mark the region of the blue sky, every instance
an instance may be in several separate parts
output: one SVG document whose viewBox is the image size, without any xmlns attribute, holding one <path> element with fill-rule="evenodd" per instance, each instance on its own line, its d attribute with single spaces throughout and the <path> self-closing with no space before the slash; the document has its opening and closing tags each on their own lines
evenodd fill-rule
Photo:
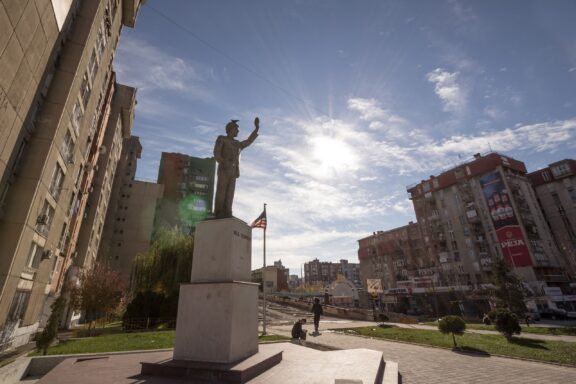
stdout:
<svg viewBox="0 0 576 384">
<path fill-rule="evenodd" d="M 576 1 L 486 0 L 480 1 L 436 0 L 403 1 L 371 0 L 208 1 L 150 0 L 140 10 L 135 29 L 124 28 L 114 65 L 120 83 L 139 88 L 134 134 L 141 138 L 144 153 L 138 164 L 137 178 L 156 181 L 161 151 L 178 152 L 199 157 L 212 156 L 213 143 L 230 119 L 240 119 L 240 140 L 251 133 L 254 116 L 260 116 L 261 128 L 257 141 L 243 152 L 233 214 L 249 223 L 261 213 L 263 203 L 268 203 L 267 263 L 280 259 L 298 275 L 302 264 L 313 259 L 357 262 L 357 240 L 377 231 L 395 228 L 416 219 L 405 187 L 442 172 L 480 152 L 498 151 L 525 162 L 530 172 L 564 158 L 576 157 Z M 262 230 L 253 230 L 253 267 L 262 266 Z"/>
</svg>

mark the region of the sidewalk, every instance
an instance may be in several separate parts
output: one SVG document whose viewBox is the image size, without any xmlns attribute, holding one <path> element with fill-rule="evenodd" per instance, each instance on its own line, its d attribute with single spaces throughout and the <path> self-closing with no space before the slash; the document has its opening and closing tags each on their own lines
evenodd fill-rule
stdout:
<svg viewBox="0 0 576 384">
<path fill-rule="evenodd" d="M 356 322 L 344 320 L 329 320 L 320 322 L 320 334 L 315 336 L 311 332 L 314 327 L 307 326 L 309 333 L 306 343 L 315 344 L 342 349 L 367 348 L 384 352 L 384 360 L 391 360 L 399 363 L 399 370 L 404 383 L 417 384 L 488 383 L 494 384 L 567 383 L 576 382 L 576 368 L 557 366 L 551 364 L 501 357 L 474 355 L 456 352 L 451 350 L 348 335 L 329 331 L 326 329 L 332 329 L 363 326 L 374 326 L 379 323 L 371 322 Z M 272 333 L 289 336 L 291 327 L 286 325 L 276 326 L 272 325 L 268 327 Z"/>
</svg>

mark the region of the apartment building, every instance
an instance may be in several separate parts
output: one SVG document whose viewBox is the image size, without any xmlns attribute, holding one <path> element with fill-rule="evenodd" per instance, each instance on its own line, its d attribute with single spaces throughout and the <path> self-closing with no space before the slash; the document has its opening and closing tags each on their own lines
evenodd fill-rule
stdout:
<svg viewBox="0 0 576 384">
<path fill-rule="evenodd" d="M 368 286 L 368 282 L 376 280 L 380 281 L 381 294 L 377 295 L 378 299 L 389 304 L 389 310 L 401 311 L 417 305 L 407 299 L 416 293 L 424 293 L 435 285 L 449 285 L 439 280 L 443 277 L 433 272 L 438 261 L 429 254 L 424 242 L 420 226 L 416 223 L 411 222 L 407 225 L 387 231 L 378 231 L 365 238 L 358 240 L 359 245 L 358 254 L 362 287 L 367 291 L 371 291 Z"/>
<path fill-rule="evenodd" d="M 532 297 L 531 306 L 541 305 L 547 300 L 545 288 L 567 282 L 568 278 L 564 272 L 559 251 L 554 241 L 522 162 L 497 153 L 490 153 L 484 157 L 477 153 L 471 161 L 408 188 L 428 251 L 437 257 L 436 273 L 460 287 L 460 291 L 473 291 L 490 282 L 491 261 L 495 258 L 504 258 L 524 283 L 528 294 Z"/>
<path fill-rule="evenodd" d="M 571 311 L 576 311 L 576 179 L 576 160 L 570 159 L 565 159 L 551 164 L 547 167 L 531 173 L 527 175 L 532 183 L 540 204 L 560 252 L 571 283 L 560 286 L 561 292 L 556 291 L 553 298 L 557 305 Z"/>
<path fill-rule="evenodd" d="M 472 160 L 407 188 L 414 206 L 417 223 L 359 240 L 359 256 L 364 267 L 363 279 L 381 278 L 387 293 L 411 299 L 403 303 L 410 307 L 422 307 L 424 303 L 419 295 L 435 295 L 447 293 L 445 300 L 462 302 L 461 310 L 471 312 L 487 299 L 492 261 L 496 258 L 504 258 L 523 282 L 529 297 L 529 306 L 555 306 L 550 293 L 567 284 L 570 279 L 565 272 L 562 258 L 539 204 L 524 163 L 498 153 L 490 153 L 484 156 L 476 154 Z M 408 234 L 409 227 L 415 228 Z"/>
<path fill-rule="evenodd" d="M 168 153 L 162 152 L 157 183 L 164 185 L 164 194 L 156 216 L 156 226 L 176 227 L 185 232 L 192 231 L 196 223 L 211 215 L 213 211 L 216 163 L 215 158 L 199 158 L 177 153 Z"/>
<path fill-rule="evenodd" d="M 344 275 L 349 280 L 358 286 L 361 286 L 360 275 L 360 267 L 358 263 L 350 263 L 346 260 L 342 260 L 338 263 L 328 262 L 322 262 L 317 259 L 311 261 L 304 264 L 304 275 L 305 283 L 315 285 L 319 284 L 324 285 L 330 284 L 337 279 L 338 274 Z"/>
<path fill-rule="evenodd" d="M 36 1 L 15 1 L 1 0 L 0 8 L 0 162 L 0 241 L 2 245 L 0 261 L 0 334 L 4 348 L 25 343 L 36 330 L 51 299 L 61 289 L 68 269 L 80 256 L 78 245 L 82 245 L 81 228 L 91 212 L 85 208 L 91 195 L 100 190 L 94 183 L 98 178 L 96 172 L 100 159 L 115 95 L 123 92 L 115 80 L 112 63 L 122 26 L 133 26 L 140 2 L 115 0 L 88 1 L 70 0 Z M 129 117 L 132 113 L 132 105 L 123 112 Z M 95 211 L 92 222 L 99 222 Z M 97 213 L 103 214 L 103 202 Z"/>
<path fill-rule="evenodd" d="M 137 255 L 148 251 L 153 234 L 156 209 L 163 194 L 163 185 L 151 182 L 135 180 L 137 161 L 141 156 L 142 147 L 138 137 L 133 136 L 124 140 L 121 157 L 119 161 L 110 201 L 110 207 L 106 216 L 105 227 L 102 237 L 102 242 L 99 250 L 98 259 L 108 264 L 111 268 L 120 273 L 123 280 L 129 287 L 134 259 Z"/>
<path fill-rule="evenodd" d="M 283 266 L 280 260 L 279 261 L 275 261 L 273 266 L 267 266 L 264 268 L 257 269 L 252 271 L 251 276 L 252 282 L 261 283 L 265 293 L 282 292 L 289 291 L 288 279 L 289 273 L 289 269 Z"/>
</svg>

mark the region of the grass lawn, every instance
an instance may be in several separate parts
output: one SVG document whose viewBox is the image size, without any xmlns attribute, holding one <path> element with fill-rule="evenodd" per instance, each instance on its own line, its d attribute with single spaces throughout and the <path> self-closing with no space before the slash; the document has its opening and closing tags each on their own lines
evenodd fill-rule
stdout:
<svg viewBox="0 0 576 384">
<path fill-rule="evenodd" d="M 467 333 L 462 336 L 456 336 L 457 345 L 464 351 L 524 358 L 543 361 L 559 363 L 576 366 L 576 344 L 562 341 L 549 341 L 518 338 L 514 338 L 509 344 L 504 337 L 499 335 L 486 335 Z M 428 330 L 408 329 L 389 326 L 387 327 L 366 327 L 341 330 L 347 333 L 356 334 L 378 338 L 449 348 L 453 348 L 452 336 L 443 334 L 438 331 Z"/>
<path fill-rule="evenodd" d="M 538 327 L 534 326 L 526 327 L 524 324 L 520 323 L 522 329 L 522 333 L 532 334 L 549 335 L 561 335 L 576 336 L 576 327 Z M 470 330 L 482 330 L 497 331 L 493 325 L 486 325 L 478 323 L 467 323 L 466 328 Z M 429 325 L 433 326 L 438 327 L 438 322 L 426 322 L 421 324 L 425 325 Z"/>
<path fill-rule="evenodd" d="M 175 333 L 174 329 L 173 330 L 158 331 L 131 333 L 123 333 L 103 335 L 92 337 L 71 340 L 63 342 L 48 349 L 48 355 L 96 353 L 157 349 L 174 348 Z M 289 340 L 289 338 L 276 335 L 267 335 L 265 336 L 259 336 L 259 341 L 263 342 Z M 42 353 L 34 352 L 28 356 L 40 356 Z"/>
</svg>

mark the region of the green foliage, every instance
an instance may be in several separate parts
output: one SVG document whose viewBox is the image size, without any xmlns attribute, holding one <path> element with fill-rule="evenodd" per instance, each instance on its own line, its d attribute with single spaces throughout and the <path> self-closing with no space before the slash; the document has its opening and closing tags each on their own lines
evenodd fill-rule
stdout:
<svg viewBox="0 0 576 384">
<path fill-rule="evenodd" d="M 163 228 L 158 230 L 155 234 L 154 240 L 149 251 L 136 257 L 135 262 L 132 279 L 132 292 L 135 294 L 148 291 L 161 292 L 166 296 L 170 296 L 178 292 L 180 283 L 189 282 L 191 273 L 192 260 L 194 240 L 192 235 L 184 234 L 175 229 L 167 229 Z"/>
<path fill-rule="evenodd" d="M 149 251 L 136 257 L 132 277 L 132 292 L 134 299 L 128 305 L 123 317 L 123 326 L 128 329 L 141 325 L 133 325 L 138 321 L 146 319 L 145 327 L 155 327 L 158 320 L 163 319 L 176 318 L 180 283 L 190 282 L 194 241 L 193 236 L 181 232 L 176 229 L 162 228 L 156 231 L 152 245 Z"/>
<path fill-rule="evenodd" d="M 507 342 L 505 338 L 498 335 L 476 334 L 467 332 L 459 337 L 458 344 L 460 350 L 487 355 L 495 355 L 517 357 L 576 366 L 576 349 L 573 342 L 569 342 L 520 338 L 513 338 L 511 342 Z M 393 327 L 369 327 L 349 329 L 339 329 L 339 331 L 354 334 L 358 334 L 373 338 L 378 338 L 395 341 L 402 341 L 445 348 L 453 348 L 453 344 L 447 337 L 436 330 L 427 330 Z"/>
<path fill-rule="evenodd" d="M 492 265 L 492 281 L 495 287 L 492 296 L 497 308 L 503 308 L 508 309 L 514 313 L 519 314 L 526 312 L 526 306 L 524 300 L 524 295 L 522 283 L 518 277 L 511 273 L 510 269 L 506 262 L 502 259 L 496 259 Z"/>
<path fill-rule="evenodd" d="M 505 309 L 498 309 L 491 311 L 488 315 L 494 325 L 496 330 L 502 334 L 510 342 L 513 334 L 521 334 L 521 328 L 517 316 L 509 310 Z"/>
<path fill-rule="evenodd" d="M 167 295 L 161 292 L 147 291 L 143 291 L 137 293 L 133 300 L 128 304 L 123 317 L 123 328 L 127 329 L 144 328 L 155 328 L 159 326 L 163 320 L 175 319 L 177 315 L 178 294 L 174 293 Z"/>
<path fill-rule="evenodd" d="M 115 310 L 120 304 L 125 294 L 125 289 L 123 281 L 118 273 L 106 265 L 102 264 L 97 264 L 90 270 L 84 271 L 79 275 L 80 283 L 80 287 L 74 288 L 71 294 L 72 298 L 71 301 L 77 309 L 82 309 L 85 313 L 85 317 L 90 323 L 97 318 Z"/>
<path fill-rule="evenodd" d="M 41 351 L 46 356 L 49 345 L 56 339 L 58 329 L 58 325 L 65 309 L 65 305 L 66 303 L 63 296 L 60 296 L 52 303 L 51 308 L 51 313 L 44 329 L 41 334 L 37 337 L 36 342 L 36 347 L 39 352 Z"/>
<path fill-rule="evenodd" d="M 456 342 L 455 335 L 463 335 L 466 328 L 466 324 L 464 320 L 460 316 L 456 316 L 450 315 L 451 316 L 446 316 L 440 319 L 438 326 L 439 329 L 442 333 L 447 334 L 451 333 L 453 338 L 454 347 L 457 346 Z"/>
</svg>

